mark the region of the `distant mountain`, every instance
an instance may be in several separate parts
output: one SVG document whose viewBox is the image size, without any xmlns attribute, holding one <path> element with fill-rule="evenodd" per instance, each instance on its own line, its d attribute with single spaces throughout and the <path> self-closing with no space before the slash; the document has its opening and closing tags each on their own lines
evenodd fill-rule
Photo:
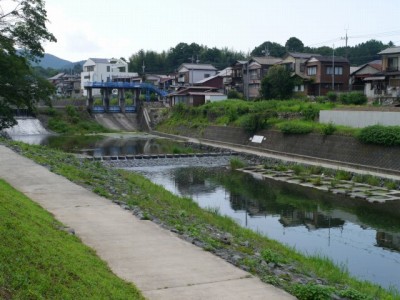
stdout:
<svg viewBox="0 0 400 300">
<path fill-rule="evenodd" d="M 78 63 L 82 65 L 86 61 L 73 62 L 66 60 L 60 58 L 51 54 L 45 53 L 43 58 L 41 58 L 39 62 L 32 65 L 36 66 L 40 66 L 46 69 L 49 68 L 62 70 L 63 69 L 72 69 L 76 63 Z"/>
</svg>

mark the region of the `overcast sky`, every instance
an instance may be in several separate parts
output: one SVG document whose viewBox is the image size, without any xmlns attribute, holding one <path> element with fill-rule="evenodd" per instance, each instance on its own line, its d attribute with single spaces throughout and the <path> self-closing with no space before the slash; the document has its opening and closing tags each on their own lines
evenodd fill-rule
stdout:
<svg viewBox="0 0 400 300">
<path fill-rule="evenodd" d="M 285 1 L 275 0 L 170 0 L 166 1 L 146 0 L 46 0 L 46 7 L 49 21 L 48 28 L 56 37 L 59 42 L 44 44 L 46 52 L 74 62 L 92 57 L 102 58 L 121 57 L 127 58 L 141 49 L 161 52 L 184 42 L 189 44 L 193 42 L 210 47 L 223 47 L 247 53 L 266 41 L 278 42 L 283 46 L 290 37 L 297 37 L 307 46 L 319 47 L 325 45 L 338 47 L 346 45 L 343 38 L 348 30 L 348 45 L 355 45 L 371 39 L 376 39 L 386 43 L 392 40 L 396 45 L 400 45 L 400 0 L 289 0 Z"/>
</svg>

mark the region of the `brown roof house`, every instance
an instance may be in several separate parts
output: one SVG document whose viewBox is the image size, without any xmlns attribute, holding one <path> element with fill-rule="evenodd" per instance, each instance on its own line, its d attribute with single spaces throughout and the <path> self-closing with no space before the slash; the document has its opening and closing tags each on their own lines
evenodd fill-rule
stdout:
<svg viewBox="0 0 400 300">
<path fill-rule="evenodd" d="M 176 91 L 172 93 L 167 96 L 168 100 L 170 106 L 174 106 L 178 104 L 182 103 L 189 106 L 199 106 L 204 104 L 208 102 L 213 102 L 217 101 L 226 100 L 227 96 L 224 94 L 217 91 L 219 90 L 213 87 L 201 86 L 190 86 L 188 87 L 181 87 Z"/>
<path fill-rule="evenodd" d="M 310 80 L 307 88 L 308 92 L 308 95 L 317 96 L 326 95 L 329 91 L 342 92 L 347 92 L 349 89 L 349 78 L 350 68 L 349 61 L 345 58 L 341 57 L 323 56 L 314 56 L 306 60 L 305 65 L 305 74 Z"/>
<path fill-rule="evenodd" d="M 261 81 L 268 72 L 269 68 L 274 65 L 282 61 L 282 59 L 276 57 L 268 56 L 264 56 L 262 57 L 253 57 L 248 61 L 243 63 L 243 61 L 237 61 L 236 65 L 232 67 L 232 74 L 236 71 L 236 75 L 241 75 L 241 77 L 233 78 L 232 79 L 241 89 L 237 89 L 237 91 L 242 93 L 246 99 L 254 99 L 260 97 L 260 93 Z M 241 84 L 239 83 L 241 78 Z"/>
<path fill-rule="evenodd" d="M 297 94 L 308 95 L 307 87 L 310 82 L 310 77 L 306 75 L 305 62 L 309 59 L 314 56 L 314 57 L 321 56 L 318 54 L 305 53 L 293 52 L 288 52 L 283 58 L 279 64 L 283 66 L 291 72 L 291 76 L 295 79 L 295 83 L 294 92 Z"/>
<path fill-rule="evenodd" d="M 357 67 L 350 67 L 350 89 L 353 91 L 363 91 L 366 96 L 370 98 L 373 94 L 373 91 L 371 83 L 371 79 L 373 79 L 377 73 L 381 72 L 382 68 L 382 60 L 375 60 Z"/>
<path fill-rule="evenodd" d="M 366 78 L 365 80 L 370 82 L 375 90 L 375 95 L 382 96 L 390 98 L 400 98 L 400 46 L 388 48 L 378 53 L 382 58 L 382 72 L 374 74 L 374 78 Z"/>
</svg>

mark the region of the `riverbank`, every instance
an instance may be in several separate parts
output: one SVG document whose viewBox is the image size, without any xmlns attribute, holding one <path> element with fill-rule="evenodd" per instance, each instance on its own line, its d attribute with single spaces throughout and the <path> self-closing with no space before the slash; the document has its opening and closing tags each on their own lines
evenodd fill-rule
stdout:
<svg viewBox="0 0 400 300">
<path fill-rule="evenodd" d="M 0 179 L 0 278 L 0 299 L 7 299 L 144 299 L 140 292 L 131 284 L 115 276 L 104 262 L 100 260 L 93 250 L 86 246 L 76 237 L 73 229 L 65 227 L 60 223 L 49 213 L 22 194 Z"/>
<path fill-rule="evenodd" d="M 202 210 L 189 199 L 183 199 L 173 195 L 138 175 L 122 171 L 107 169 L 97 162 L 80 161 L 72 156 L 41 147 L 31 146 L 7 142 L 16 150 L 44 165 L 48 166 L 52 171 L 61 174 L 95 192 L 114 201 L 144 219 L 149 219 L 177 233 L 183 238 L 202 248 L 222 257 L 234 264 L 255 274 L 265 281 L 287 290 L 301 299 L 307 299 L 300 297 L 312 292 L 327 296 L 323 299 L 330 299 L 331 294 L 340 295 L 349 299 L 366 299 L 370 298 L 387 299 L 394 299 L 399 298 L 398 294 L 386 292 L 378 286 L 366 283 L 362 283 L 350 278 L 345 271 L 333 266 L 328 260 L 317 257 L 306 258 L 292 250 L 257 234 L 241 228 L 233 221 L 221 216 L 216 212 Z"/>
</svg>

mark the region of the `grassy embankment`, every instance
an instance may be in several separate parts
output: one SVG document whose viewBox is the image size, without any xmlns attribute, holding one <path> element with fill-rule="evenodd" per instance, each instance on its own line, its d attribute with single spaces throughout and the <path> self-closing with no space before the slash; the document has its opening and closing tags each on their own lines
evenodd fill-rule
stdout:
<svg viewBox="0 0 400 300">
<path fill-rule="evenodd" d="M 94 251 L 82 244 L 79 239 L 63 230 L 63 226 L 58 222 L 46 211 L 6 183 L 0 179 L 0 299 L 143 299 L 140 292 L 132 284 L 125 282 L 113 274 L 106 264 L 97 257 Z"/>
<path fill-rule="evenodd" d="M 123 202 L 132 207 L 138 207 L 142 210 L 144 217 L 155 218 L 181 234 L 186 235 L 202 243 L 204 249 L 216 253 L 223 249 L 239 253 L 241 258 L 238 264 L 258 276 L 264 281 L 285 289 L 300 299 L 330 299 L 330 295 L 334 293 L 348 299 L 400 299 L 399 293 L 387 291 L 374 284 L 358 281 L 350 277 L 344 268 L 337 267 L 328 259 L 320 257 L 306 257 L 293 250 L 250 230 L 242 228 L 231 219 L 220 215 L 215 211 L 202 209 L 191 199 L 175 196 L 161 187 L 153 184 L 142 176 L 124 171 L 106 169 L 100 162 L 79 161 L 71 155 L 37 146 L 30 146 L 18 143 L 6 142 L 11 144 L 23 154 L 41 164 L 49 166 L 52 171 L 88 188 L 102 196 Z M 270 272 L 268 268 L 270 264 L 289 269 L 291 273 L 286 273 L 279 276 Z M 310 279 L 305 283 L 298 283 L 294 279 L 301 275 Z M 221 240 L 220 236 L 229 236 L 229 242 Z"/>
<path fill-rule="evenodd" d="M 169 118 L 158 127 L 163 131 L 177 133 L 176 127 L 180 125 L 195 129 L 200 129 L 210 125 L 226 125 L 240 127 L 249 132 L 253 133 L 260 129 L 272 128 L 280 130 L 284 132 L 293 128 L 297 128 L 303 133 L 316 132 L 324 134 L 330 134 L 336 132 L 343 134 L 354 134 L 356 130 L 341 126 L 335 126 L 331 124 L 319 124 L 317 121 L 320 109 L 331 109 L 339 106 L 332 102 L 321 103 L 300 101 L 301 100 L 273 100 L 252 102 L 240 100 L 227 100 L 219 102 L 210 103 L 197 107 L 188 107 L 184 105 L 178 105 L 174 107 Z"/>
<path fill-rule="evenodd" d="M 89 114 L 86 110 L 86 108 L 77 108 L 73 106 L 67 106 L 62 110 L 58 110 L 53 108 L 49 108 L 45 109 L 40 112 L 40 118 L 43 122 L 46 127 L 51 130 L 57 133 L 68 135 L 80 134 L 99 133 L 111 132 L 110 130 L 105 128 L 92 119 Z"/>
</svg>

